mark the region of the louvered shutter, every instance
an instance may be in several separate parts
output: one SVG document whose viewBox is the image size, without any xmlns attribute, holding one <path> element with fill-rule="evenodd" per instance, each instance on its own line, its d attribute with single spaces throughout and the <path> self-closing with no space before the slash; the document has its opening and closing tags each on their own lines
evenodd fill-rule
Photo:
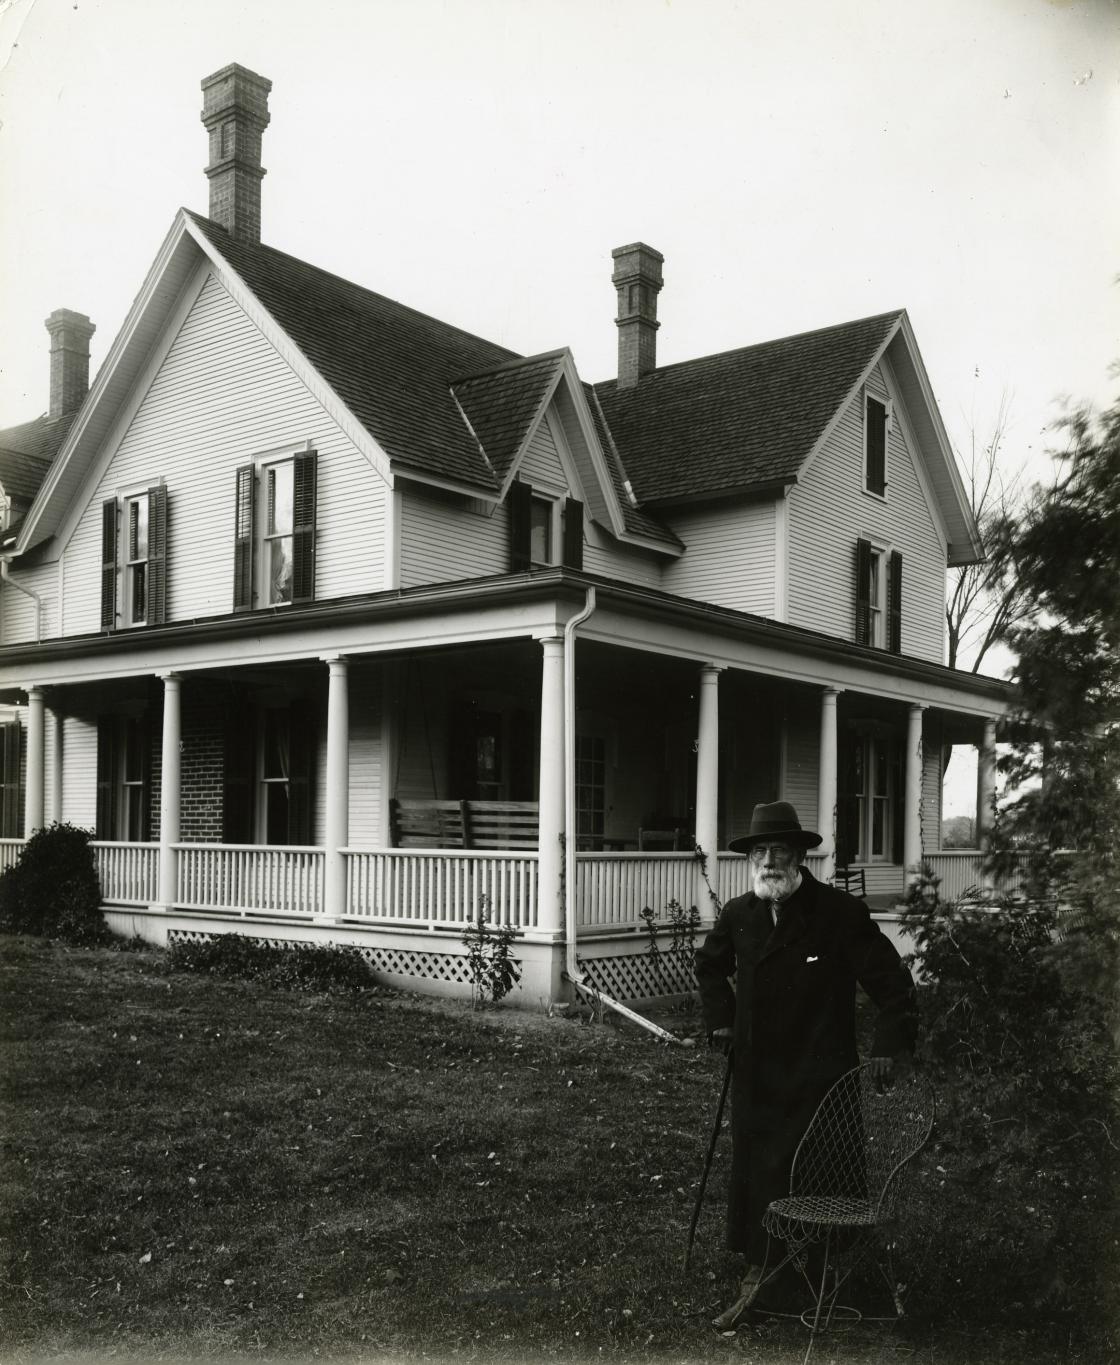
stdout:
<svg viewBox="0 0 1120 1365">
<path fill-rule="evenodd" d="M 100 628 L 107 631 L 116 628 L 116 595 L 118 516 L 117 499 L 103 501 L 102 510 L 101 596 L 100 609 Z"/>
<path fill-rule="evenodd" d="M 246 844 L 253 842 L 253 793 L 255 717 L 249 706 L 239 697 L 233 697 L 226 709 L 223 761 L 222 841 L 226 844 Z"/>
<path fill-rule="evenodd" d="M 902 554 L 896 550 L 889 554 L 888 567 L 887 602 L 887 646 L 889 651 L 896 654 L 901 653 L 902 568 Z"/>
<path fill-rule="evenodd" d="M 564 511 L 563 566 L 577 570 L 583 570 L 583 517 L 584 507 L 582 502 L 569 496 L 565 501 Z"/>
<path fill-rule="evenodd" d="M 857 540 L 856 549 L 855 583 L 856 595 L 855 615 L 856 619 L 855 640 L 857 644 L 867 645 L 871 643 L 870 637 L 871 631 L 870 588 L 872 547 L 870 542 L 862 538 Z"/>
<path fill-rule="evenodd" d="M 867 490 L 882 495 L 885 491 L 886 482 L 885 475 L 887 411 L 885 405 L 872 397 L 867 397 L 865 408 L 866 482 Z"/>
<path fill-rule="evenodd" d="M 22 730 L 18 721 L 0 727 L 0 739 L 2 743 L 3 779 L 3 802 L 0 811 L 0 837 L 22 837 L 21 764 Z"/>
<path fill-rule="evenodd" d="M 894 787 L 892 806 L 893 810 L 892 837 L 892 861 L 899 866 L 904 862 L 904 823 L 906 814 L 905 807 L 905 767 L 902 746 L 896 746 L 892 756 L 892 763 Z"/>
<path fill-rule="evenodd" d="M 158 486 L 148 489 L 148 558 L 146 582 L 146 621 L 150 624 L 163 624 L 166 619 L 167 527 L 167 495 L 165 486 Z"/>
<path fill-rule="evenodd" d="M 100 717 L 97 724 L 96 803 L 96 838 L 109 841 L 115 837 L 115 831 L 113 827 L 116 768 L 116 727 L 112 717 Z"/>
<path fill-rule="evenodd" d="M 255 540 L 255 469 L 251 463 L 237 468 L 236 475 L 235 515 L 235 545 L 233 611 L 238 612 L 250 611 L 253 607 L 253 572 Z"/>
<path fill-rule="evenodd" d="M 294 458 L 293 483 L 293 562 L 292 603 L 313 602 L 315 594 L 315 538 L 317 487 L 317 453 L 313 451 L 299 452 Z"/>
<path fill-rule="evenodd" d="M 508 496 L 510 523 L 510 571 L 517 572 L 528 570 L 531 562 L 531 487 L 519 480 L 514 480 L 510 487 Z"/>
<path fill-rule="evenodd" d="M 312 840 L 312 816 L 311 803 L 314 738 L 309 706 L 303 700 L 292 703 L 289 709 L 289 843 L 295 845 L 309 845 Z"/>
</svg>

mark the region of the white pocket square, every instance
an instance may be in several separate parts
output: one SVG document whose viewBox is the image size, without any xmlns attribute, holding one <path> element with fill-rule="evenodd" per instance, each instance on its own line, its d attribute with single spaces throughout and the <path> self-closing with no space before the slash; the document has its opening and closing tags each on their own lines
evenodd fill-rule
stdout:
<svg viewBox="0 0 1120 1365">
<path fill-rule="evenodd" d="M 806 958 L 806 964 L 818 962 L 819 958 L 820 957 L 811 955 Z"/>
</svg>

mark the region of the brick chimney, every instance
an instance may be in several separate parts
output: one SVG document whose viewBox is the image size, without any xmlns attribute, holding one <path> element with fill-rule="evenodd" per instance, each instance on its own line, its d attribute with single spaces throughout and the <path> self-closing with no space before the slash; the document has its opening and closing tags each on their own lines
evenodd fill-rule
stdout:
<svg viewBox="0 0 1120 1365">
<path fill-rule="evenodd" d="M 90 339 L 96 328 L 87 316 L 67 309 L 56 309 L 44 323 L 50 336 L 50 389 L 49 418 L 57 418 L 77 408 L 85 397 L 89 387 Z"/>
<path fill-rule="evenodd" d="M 615 264 L 612 280 L 616 287 L 618 299 L 618 385 L 623 388 L 636 384 L 641 376 L 656 368 L 657 295 L 662 287 L 663 254 L 639 242 L 615 249 L 612 253 Z"/>
<path fill-rule="evenodd" d="M 209 218 L 240 241 L 260 242 L 261 180 L 265 173 L 261 165 L 261 137 L 270 120 L 267 101 L 272 82 L 235 63 L 205 78 L 200 85 L 205 96 L 201 119 L 209 134 L 210 164 L 204 169 L 210 183 Z"/>
</svg>

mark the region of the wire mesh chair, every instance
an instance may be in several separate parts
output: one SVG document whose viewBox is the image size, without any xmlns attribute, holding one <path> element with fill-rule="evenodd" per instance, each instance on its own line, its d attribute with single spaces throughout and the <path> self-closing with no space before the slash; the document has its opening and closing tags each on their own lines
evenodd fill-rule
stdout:
<svg viewBox="0 0 1120 1365">
<path fill-rule="evenodd" d="M 808 1360 L 816 1337 L 836 1317 L 859 1320 L 860 1313 L 838 1303 L 839 1289 L 872 1253 L 893 1297 L 897 1318 L 903 1311 L 890 1261 L 890 1245 L 881 1235 L 885 1225 L 900 1216 L 905 1169 L 928 1140 L 933 1125 L 935 1098 L 928 1080 L 912 1071 L 887 1082 L 876 1081 L 868 1064 L 851 1069 L 834 1084 L 819 1105 L 793 1157 L 789 1196 L 771 1202 L 763 1220 L 766 1231 L 786 1244 L 788 1254 L 782 1265 L 792 1262 L 802 1274 L 813 1296 L 813 1307 L 800 1316 L 812 1332 L 804 1360 Z M 810 1274 L 810 1252 L 815 1266 Z"/>
</svg>

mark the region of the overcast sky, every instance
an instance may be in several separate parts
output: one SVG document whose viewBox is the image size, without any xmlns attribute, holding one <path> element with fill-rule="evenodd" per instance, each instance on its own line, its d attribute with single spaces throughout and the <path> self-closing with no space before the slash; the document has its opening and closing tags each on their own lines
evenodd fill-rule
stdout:
<svg viewBox="0 0 1120 1365">
<path fill-rule="evenodd" d="M 959 444 L 973 424 L 986 429 L 1004 389 L 1011 391 L 1017 453 L 1038 453 L 1051 401 L 1060 395 L 1108 401 L 1120 313 L 1120 7 L 1115 0 L 360 0 L 0 0 L 0 262 L 0 425 L 33 417 L 47 405 L 47 313 L 64 305 L 95 320 L 94 367 L 102 360 L 179 205 L 207 211 L 200 78 L 235 60 L 272 79 L 272 122 L 264 137 L 263 240 L 526 354 L 568 344 L 585 379 L 609 378 L 616 362 L 611 248 L 641 238 L 666 254 L 658 359 L 670 362 L 898 307 L 907 307 L 949 431 Z"/>
</svg>

